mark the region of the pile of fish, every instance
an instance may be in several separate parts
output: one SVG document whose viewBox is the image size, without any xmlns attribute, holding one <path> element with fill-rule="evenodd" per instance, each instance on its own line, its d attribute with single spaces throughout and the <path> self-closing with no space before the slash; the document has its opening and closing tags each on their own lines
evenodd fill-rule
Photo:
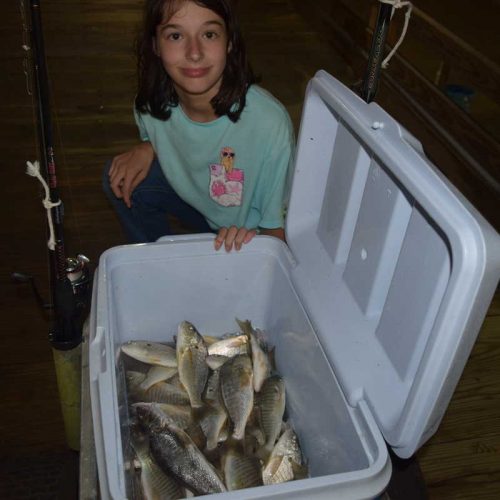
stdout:
<svg viewBox="0 0 500 500">
<path fill-rule="evenodd" d="M 127 381 L 127 393 L 131 418 L 130 431 L 131 443 L 136 458 L 134 462 L 144 499 L 158 498 L 173 499 L 279 483 L 307 477 L 308 472 L 303 460 L 297 436 L 289 423 L 284 421 L 285 405 L 285 382 L 273 369 L 270 354 L 262 330 L 254 329 L 250 321 L 237 321 L 241 331 L 219 337 L 202 336 L 188 320 L 180 323 L 174 344 L 139 341 L 130 341 L 121 346 Z"/>
</svg>

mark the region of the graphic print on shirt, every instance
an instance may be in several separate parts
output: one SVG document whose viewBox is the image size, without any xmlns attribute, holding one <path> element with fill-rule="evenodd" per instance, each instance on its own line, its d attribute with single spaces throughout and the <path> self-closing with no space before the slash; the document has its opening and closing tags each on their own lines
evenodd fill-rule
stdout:
<svg viewBox="0 0 500 500">
<path fill-rule="evenodd" d="M 209 189 L 211 198 L 221 205 L 226 207 L 235 206 L 240 206 L 242 201 L 244 178 L 244 174 L 243 170 L 234 167 L 235 153 L 231 147 L 223 147 L 220 152 L 220 164 L 212 164 L 209 166 L 210 172 L 210 180 Z"/>
</svg>

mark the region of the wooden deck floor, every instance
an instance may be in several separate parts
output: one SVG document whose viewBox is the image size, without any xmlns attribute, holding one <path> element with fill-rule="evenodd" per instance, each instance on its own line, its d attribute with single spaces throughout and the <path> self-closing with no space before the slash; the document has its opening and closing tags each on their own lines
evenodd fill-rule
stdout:
<svg viewBox="0 0 500 500">
<path fill-rule="evenodd" d="M 26 92 L 26 80 L 23 72 L 22 23 L 18 2 L 8 2 L 2 8 L 0 60 L 0 137 L 3 209 L 0 218 L 2 224 L 0 300 L 1 314 L 0 357 L 0 399 L 2 406 L 0 417 L 0 498 L 35 498 L 36 488 L 22 490 L 19 483 L 28 484 L 27 472 L 16 482 L 21 463 L 46 463 L 48 455 L 57 457 L 66 452 L 51 353 L 47 340 L 47 324 L 27 287 L 13 284 L 9 278 L 13 270 L 35 275 L 43 294 L 48 298 L 44 218 L 37 183 L 24 174 L 25 161 L 37 158 L 31 97 Z M 101 191 L 100 184 L 101 171 L 105 161 L 135 143 L 137 135 L 131 113 L 135 87 L 135 66 L 132 46 L 142 3 L 138 0 L 88 0 L 81 2 L 66 0 L 44 0 L 42 4 L 46 42 L 53 97 L 58 175 L 66 212 L 65 226 L 68 254 L 85 253 L 96 263 L 104 250 L 123 241 L 118 224 Z M 419 452 L 418 457 L 430 497 L 437 499 L 500 499 L 500 298 L 497 294 L 443 423 L 436 434 Z M 283 101 L 298 126 L 305 84 L 319 68 L 325 69 L 344 81 L 359 79 L 293 10 L 287 0 L 239 0 L 244 29 L 255 69 L 262 75 L 262 84 Z M 55 498 L 48 487 L 47 493 L 37 498 Z"/>
</svg>

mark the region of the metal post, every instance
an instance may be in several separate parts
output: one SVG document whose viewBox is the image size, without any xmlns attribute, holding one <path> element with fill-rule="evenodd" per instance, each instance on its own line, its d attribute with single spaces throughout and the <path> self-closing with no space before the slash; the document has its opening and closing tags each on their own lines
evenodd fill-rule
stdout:
<svg viewBox="0 0 500 500">
<path fill-rule="evenodd" d="M 377 91 L 381 67 L 384 55 L 384 50 L 388 29 L 390 23 L 392 10 L 392 5 L 384 3 L 380 3 L 378 15 L 373 37 L 366 71 L 362 86 L 361 96 L 368 104 L 373 100 Z"/>
</svg>

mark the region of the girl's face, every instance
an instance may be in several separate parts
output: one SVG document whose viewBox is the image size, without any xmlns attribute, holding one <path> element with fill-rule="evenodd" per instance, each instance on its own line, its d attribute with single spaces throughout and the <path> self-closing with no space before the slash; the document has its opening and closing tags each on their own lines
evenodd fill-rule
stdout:
<svg viewBox="0 0 500 500">
<path fill-rule="evenodd" d="M 183 2 L 178 10 L 168 19 L 164 19 L 161 24 L 157 27 L 155 44 L 157 55 L 161 58 L 164 69 L 169 75 L 173 82 L 181 103 L 185 100 L 195 96 L 205 98 L 209 101 L 218 93 L 222 80 L 222 76 L 226 63 L 227 53 L 229 49 L 225 23 L 219 15 L 209 9 L 198 5 L 194 2 L 188 0 Z"/>
</svg>

